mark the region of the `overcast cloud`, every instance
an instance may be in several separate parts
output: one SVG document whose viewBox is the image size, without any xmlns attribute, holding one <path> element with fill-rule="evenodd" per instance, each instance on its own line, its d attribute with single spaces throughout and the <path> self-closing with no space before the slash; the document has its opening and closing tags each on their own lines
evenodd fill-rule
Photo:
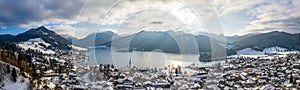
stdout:
<svg viewBox="0 0 300 90">
<path fill-rule="evenodd" d="M 124 1 L 116 0 L 63 0 L 65 1 L 57 0 L 0 0 L 0 27 L 3 28 L 14 26 L 25 28 L 35 27 L 43 25 L 61 34 L 69 34 L 81 38 L 90 33 L 110 30 L 120 34 L 126 34 L 135 33 L 141 30 L 157 30 L 164 31 L 171 30 L 184 31 L 188 33 L 196 33 L 202 31 L 206 31 L 214 33 L 222 33 L 226 32 L 230 34 L 236 34 L 254 32 L 264 32 L 278 30 L 293 33 L 299 33 L 300 25 L 300 13 L 297 11 L 300 10 L 300 1 L 294 0 L 257 0 L 253 1 L 243 0 L 169 0 L 122 0 Z M 241 22 L 235 22 L 234 20 L 230 23 L 223 23 L 222 19 L 237 13 L 245 13 L 246 17 L 251 18 L 249 22 L 235 31 L 231 30 L 224 30 L 220 25 L 233 26 L 237 23 L 243 23 Z M 245 16 L 241 17 L 235 17 L 238 18 L 245 18 Z"/>
</svg>

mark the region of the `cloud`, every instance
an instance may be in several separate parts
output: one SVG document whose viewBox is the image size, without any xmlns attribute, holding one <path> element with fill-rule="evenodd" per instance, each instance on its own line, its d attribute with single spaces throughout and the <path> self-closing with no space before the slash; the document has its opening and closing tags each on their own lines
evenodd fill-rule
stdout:
<svg viewBox="0 0 300 90">
<path fill-rule="evenodd" d="M 299 19 L 300 21 L 300 13 L 297 11 L 300 9 L 299 6 L 300 2 L 295 0 L 296 1 L 280 1 L 266 2 L 266 4 L 262 5 L 259 6 L 250 11 L 251 14 L 257 18 L 257 19 L 253 21 L 246 27 L 242 30 L 242 32 L 246 32 L 265 31 L 269 31 L 280 30 L 292 33 L 299 33 L 300 24 Z"/>
<path fill-rule="evenodd" d="M 256 5 L 263 3 L 264 3 L 265 0 L 255 0 L 251 1 L 245 0 L 212 0 L 212 2 L 215 6 L 218 12 L 218 13 L 220 16 L 232 13 L 239 12 L 246 9 L 251 9 L 255 7 L 256 7 Z"/>
<path fill-rule="evenodd" d="M 199 27 L 192 29 L 195 30 L 202 31 L 206 29 L 211 29 L 209 30 L 217 32 L 222 29 L 220 29 L 220 24 L 215 24 L 215 22 L 218 22 L 217 16 L 214 12 L 214 8 L 212 8 L 207 0 L 202 1 L 188 0 L 183 1 L 177 0 L 168 0 L 164 1 L 158 0 L 155 1 L 151 0 L 139 0 L 131 1 L 125 0 L 118 3 L 114 6 L 110 10 L 102 19 L 100 25 L 116 25 L 118 26 L 113 28 L 119 32 L 128 34 L 129 33 L 137 32 L 141 30 L 157 30 L 166 31 L 164 30 L 191 31 L 189 29 L 196 25 L 199 25 Z M 155 24 L 152 22 L 162 22 L 159 24 Z M 205 25 L 208 28 L 204 28 Z"/>
<path fill-rule="evenodd" d="M 0 12 L 1 10 L 0 19 L 0 23 L 1 27 L 14 26 L 29 27 L 33 25 L 40 25 L 49 23 L 54 22 L 62 22 L 66 20 L 72 19 L 78 14 L 80 9 L 83 5 L 83 2 L 79 0 L 67 0 L 63 2 L 60 1 L 62 0 L 37 0 L 39 1 L 33 0 L 1 0 L 0 3 Z"/>
<path fill-rule="evenodd" d="M 253 1 L 241 0 L 235 1 L 237 0 L 213 0 L 213 3 L 216 5 L 217 9 L 219 15 L 229 15 L 233 13 L 246 12 L 247 16 L 255 18 L 249 24 L 240 30 L 241 33 L 257 32 L 276 31 L 280 30 L 292 33 L 299 33 L 300 31 L 299 32 L 300 25 L 299 27 L 300 13 L 298 12 L 300 9 L 300 1 L 296 0 L 271 0 L 273 1 L 265 0 L 257 0 Z M 240 23 L 238 22 L 232 22 L 235 23 Z"/>
<path fill-rule="evenodd" d="M 103 31 L 108 29 L 112 29 L 122 27 L 122 30 L 127 30 L 132 31 L 129 33 L 134 33 L 143 28 L 158 28 L 170 30 L 171 29 L 176 30 L 174 29 L 182 30 L 195 26 L 194 24 L 198 24 L 201 28 L 201 21 L 200 18 L 196 18 L 199 16 L 203 17 L 202 19 L 209 19 L 208 17 L 213 16 L 208 12 L 212 12 L 212 8 L 208 8 L 206 7 L 209 2 L 205 0 L 196 3 L 191 0 L 180 1 L 180 0 L 113 0 L 67 0 L 62 2 L 61 0 L 44 0 L 40 1 L 30 0 L 18 0 L 14 1 L 6 0 L 0 0 L 0 13 L 1 11 L 0 20 L 0 26 L 3 27 L 16 26 L 25 28 L 41 26 L 42 25 L 50 25 L 51 28 L 59 33 L 64 33 L 76 30 L 72 32 L 80 32 L 82 34 L 90 33 L 96 31 Z M 162 23 L 153 25 L 151 22 L 155 22 L 158 21 Z M 118 32 L 128 32 L 126 31 L 115 31 Z M 84 27 L 83 23 L 87 23 Z M 52 24 L 59 24 L 57 25 L 51 25 Z M 85 35 L 78 35 L 83 36 Z"/>
<path fill-rule="evenodd" d="M 245 0 L 187 0 L 114 0 L 67 0 L 62 2 L 61 0 L 44 0 L 40 1 L 32 0 L 17 0 L 13 1 L 7 0 L 0 0 L 0 26 L 2 27 L 17 26 L 26 28 L 36 26 L 54 24 L 59 24 L 57 25 L 49 26 L 55 31 L 62 33 L 69 33 L 73 32 L 77 36 L 84 36 L 87 34 L 98 31 L 112 30 L 120 34 L 124 34 L 135 33 L 143 29 L 148 30 L 170 30 L 190 32 L 192 33 L 201 31 L 213 33 L 222 33 L 227 32 L 222 30 L 220 17 L 237 13 L 246 13 L 246 17 L 253 18 L 253 20 L 239 30 L 241 33 L 250 32 L 257 32 L 275 30 L 282 30 L 290 32 L 299 32 L 299 18 L 300 14 L 298 11 L 300 8 L 299 1 L 295 0 L 276 0 L 272 1 L 260 0 L 251 1 Z M 233 24 L 242 22 L 229 22 Z"/>
<path fill-rule="evenodd" d="M 101 19 L 100 17 L 104 15 L 107 11 L 118 0 L 67 0 L 63 1 L 59 0 L 15 0 L 0 0 L 0 27 L 3 28 L 13 26 L 21 27 L 26 29 L 29 28 L 41 26 L 43 25 L 48 27 L 52 30 L 57 32 L 61 34 L 69 34 L 74 35 L 80 37 L 84 36 L 87 34 L 97 31 L 97 24 L 99 24 Z M 83 25 L 84 22 L 87 25 Z"/>
</svg>

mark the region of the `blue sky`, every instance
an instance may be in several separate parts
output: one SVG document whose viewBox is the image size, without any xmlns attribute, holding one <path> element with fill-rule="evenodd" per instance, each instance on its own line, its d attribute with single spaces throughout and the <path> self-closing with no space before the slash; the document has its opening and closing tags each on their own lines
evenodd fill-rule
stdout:
<svg viewBox="0 0 300 90">
<path fill-rule="evenodd" d="M 23 32 L 25 32 L 27 29 L 20 27 L 14 26 L 10 26 L 8 27 L 0 27 L 0 33 L 3 34 L 13 34 L 13 35 Z"/>
<path fill-rule="evenodd" d="M 2 0 L 0 3 L 0 34 L 16 34 L 24 32 L 29 29 L 40 26 L 44 26 L 60 34 L 66 34 L 81 38 L 93 32 L 112 31 L 119 34 L 129 34 L 138 32 L 142 30 L 157 31 L 169 31 L 167 30 L 181 31 L 194 34 L 201 32 L 207 32 L 228 35 L 240 35 L 248 33 L 257 32 L 283 31 L 291 33 L 299 33 L 300 26 L 300 13 L 298 12 L 300 9 L 300 0 L 274 0 L 270 1 L 266 0 L 257 0 L 253 1 L 243 0 L 182 0 L 139 0 L 135 1 L 129 0 L 67 0 L 63 2 L 59 0 L 37 0 Z"/>
</svg>

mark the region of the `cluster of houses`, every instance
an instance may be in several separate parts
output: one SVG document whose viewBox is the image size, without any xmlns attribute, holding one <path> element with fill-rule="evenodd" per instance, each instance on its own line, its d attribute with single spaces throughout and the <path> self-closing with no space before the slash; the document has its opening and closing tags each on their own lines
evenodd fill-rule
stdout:
<svg viewBox="0 0 300 90">
<path fill-rule="evenodd" d="M 85 55 L 81 55 L 80 53 L 60 52 L 62 53 L 50 54 L 41 54 L 27 53 L 32 55 L 32 62 L 34 65 L 36 74 L 38 78 L 34 79 L 31 84 L 32 89 L 51 90 L 76 90 L 97 89 L 95 90 L 104 89 L 108 90 L 119 89 L 140 89 L 145 90 L 160 89 L 175 89 L 179 88 L 184 89 L 198 89 L 203 87 L 204 80 L 207 76 L 208 71 L 204 69 L 198 69 L 194 71 L 198 73 L 188 74 L 183 72 L 180 66 L 172 67 L 160 68 L 139 68 L 132 66 L 130 61 L 129 65 L 126 67 L 119 67 L 109 64 L 101 64 L 94 66 L 87 65 L 83 65 L 81 60 L 86 59 Z"/>
<path fill-rule="evenodd" d="M 45 55 L 42 57 L 33 57 L 33 59 L 32 61 L 36 69 L 36 73 L 41 77 L 37 78 L 37 80 L 33 80 L 32 87 L 37 89 L 54 90 L 62 90 L 69 89 L 70 84 L 72 84 L 77 83 L 73 77 L 77 75 L 73 74 L 76 73 L 75 68 L 75 67 L 71 61 L 75 59 L 70 56 L 71 55 L 65 54 L 61 54 L 59 55 Z"/>
<path fill-rule="evenodd" d="M 63 64 L 59 62 L 57 64 L 62 65 L 58 67 L 64 66 L 64 68 L 61 72 L 56 69 L 52 69 L 44 71 L 44 75 L 40 80 L 39 85 L 40 90 L 44 88 L 49 89 L 63 90 L 68 89 L 82 90 L 91 89 L 106 89 L 110 90 L 117 89 L 136 89 L 141 90 L 164 89 L 203 89 L 207 88 L 220 89 L 260 89 L 264 90 L 275 89 L 280 89 L 284 88 L 289 89 L 300 89 L 300 55 L 295 54 L 291 54 L 286 57 L 275 57 L 272 59 L 248 58 L 244 57 L 233 59 L 228 59 L 224 65 L 220 66 L 216 65 L 212 67 L 207 67 L 191 65 L 187 67 L 182 67 L 148 68 L 143 68 L 131 67 L 130 63 L 127 67 L 122 68 L 109 64 L 101 64 L 94 66 L 85 65 Z M 193 70 L 193 72 L 185 72 L 184 68 Z M 208 87 L 211 85 L 213 87 Z"/>
<path fill-rule="evenodd" d="M 168 67 L 162 68 L 141 68 L 133 67 L 130 59 L 128 66 L 124 67 L 120 67 L 110 64 L 100 64 L 95 66 L 83 65 L 80 60 L 83 60 L 87 57 L 78 53 L 68 53 L 64 54 L 60 54 L 46 55 L 41 57 L 39 56 L 34 57 L 32 61 L 35 65 L 36 71 L 41 77 L 37 80 L 33 81 L 33 85 L 36 89 L 53 90 L 85 90 L 89 89 L 96 90 L 100 89 L 110 90 L 129 89 L 142 90 L 165 89 L 190 89 L 194 90 L 201 89 L 217 89 L 215 90 L 223 89 L 227 90 L 234 89 L 260 89 L 264 90 L 275 89 L 300 89 L 300 55 L 296 54 L 290 54 L 284 57 L 262 58 L 255 58 L 243 57 L 227 59 L 224 65 L 219 64 L 206 67 L 199 65 L 193 64 L 185 67 L 169 65 Z"/>
<path fill-rule="evenodd" d="M 185 73 L 182 71 L 180 66 L 176 67 L 154 68 L 143 68 L 131 67 L 130 63 L 127 67 L 120 68 L 113 65 L 107 64 L 100 64 L 95 66 L 83 65 L 79 65 L 76 70 L 77 74 L 76 81 L 81 82 L 77 84 L 70 84 L 72 85 L 72 89 L 82 90 L 91 89 L 115 89 L 117 90 L 122 89 L 120 90 L 127 89 L 142 90 L 165 89 L 198 89 L 203 88 L 205 79 L 208 77 L 208 68 L 199 68 L 192 73 Z"/>
<path fill-rule="evenodd" d="M 290 54 L 285 57 L 276 57 L 276 56 L 270 59 L 256 58 L 252 58 L 242 57 L 234 59 L 230 59 L 226 60 L 226 64 L 223 66 L 224 72 L 222 76 L 222 78 L 219 82 L 218 86 L 219 88 L 232 89 L 255 89 L 255 90 L 259 89 L 264 90 L 285 89 L 300 89 L 300 55 L 296 54 Z"/>
<path fill-rule="evenodd" d="M 80 62 L 80 60 L 83 60 L 87 58 L 86 56 L 80 53 L 75 53 L 64 51 L 57 52 L 54 54 L 47 54 L 34 52 L 30 52 L 30 49 L 25 53 L 32 56 L 32 60 L 31 61 L 33 65 L 36 74 L 32 80 L 31 85 L 31 89 L 51 90 L 67 90 L 74 89 L 72 85 L 76 85 L 80 84 L 80 81 L 78 81 L 79 76 L 78 78 L 77 72 L 76 65 L 73 64 L 76 62 Z"/>
</svg>

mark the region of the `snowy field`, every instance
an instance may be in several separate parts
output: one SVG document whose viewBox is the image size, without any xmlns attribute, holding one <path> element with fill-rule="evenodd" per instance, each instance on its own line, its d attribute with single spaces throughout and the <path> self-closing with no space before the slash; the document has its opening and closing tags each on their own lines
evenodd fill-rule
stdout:
<svg viewBox="0 0 300 90">
<path fill-rule="evenodd" d="M 285 48 L 280 47 L 276 46 L 272 47 L 263 49 L 263 51 L 260 51 L 254 50 L 251 48 L 247 48 L 240 50 L 236 52 L 237 54 L 235 55 L 227 56 L 227 58 L 231 58 L 244 57 L 256 58 L 260 57 L 261 58 L 268 59 L 276 57 L 286 57 L 287 54 L 292 54 L 299 53 L 299 51 L 292 51 Z"/>
<path fill-rule="evenodd" d="M 30 49 L 35 50 L 37 50 L 45 54 L 55 54 L 55 51 L 49 49 L 45 49 L 49 46 L 50 46 L 50 44 L 45 42 L 43 39 L 39 38 L 34 38 L 36 39 L 31 39 L 25 42 L 22 42 L 18 44 L 18 46 L 26 50 Z M 46 46 L 41 46 L 44 45 Z"/>
<path fill-rule="evenodd" d="M 29 79 L 24 77 L 20 74 L 20 70 L 17 68 L 11 65 L 10 64 L 10 69 L 13 70 L 11 69 L 16 68 L 17 74 L 17 78 L 16 80 L 18 81 L 14 82 L 12 80 L 11 73 L 12 72 L 8 73 L 5 72 L 7 63 L 0 61 L 1 66 L 0 69 L 1 77 L 0 86 L 0 90 L 28 90 L 29 88 L 29 83 L 30 85 Z"/>
</svg>

